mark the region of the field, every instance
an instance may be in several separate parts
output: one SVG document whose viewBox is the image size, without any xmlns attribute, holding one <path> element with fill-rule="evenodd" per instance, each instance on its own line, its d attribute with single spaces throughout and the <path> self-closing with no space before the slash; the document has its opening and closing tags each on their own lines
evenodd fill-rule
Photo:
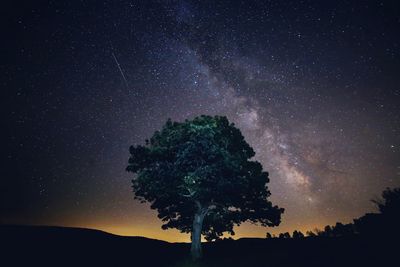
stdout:
<svg viewBox="0 0 400 267">
<path fill-rule="evenodd" d="M 111 266 L 220 266 L 342 266 L 393 266 L 398 259 L 396 254 L 397 246 L 388 240 L 377 238 L 356 237 L 350 238 L 323 238 L 319 237 L 296 239 L 259 239 L 247 238 L 209 243 L 203 243 L 204 257 L 201 262 L 193 263 L 188 256 L 189 254 L 190 244 L 184 243 L 172 243 L 140 237 L 122 237 L 96 230 L 75 228 L 39 226 L 5 226 L 0 226 L 1 244 L 2 242 L 1 256 L 2 262 L 7 262 L 6 266 L 57 266 L 61 265 L 80 266 L 106 265 Z"/>
</svg>

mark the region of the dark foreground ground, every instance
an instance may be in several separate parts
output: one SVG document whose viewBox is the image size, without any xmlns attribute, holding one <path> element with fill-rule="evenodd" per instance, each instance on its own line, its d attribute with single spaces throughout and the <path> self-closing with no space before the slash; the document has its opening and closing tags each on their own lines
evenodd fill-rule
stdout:
<svg viewBox="0 0 400 267">
<path fill-rule="evenodd" d="M 349 238 L 316 238 L 294 239 L 241 239 L 234 241 L 225 241 L 203 244 L 204 250 L 204 259 L 199 263 L 194 264 L 187 257 L 190 248 L 190 244 L 180 243 L 171 243 L 139 237 L 122 237 L 96 230 L 73 228 L 38 226 L 4 226 L 0 227 L 0 252 L 1 266 L 125 266 L 211 266 L 231 267 L 240 266 L 247 267 L 254 266 L 258 267 L 265 266 L 273 267 L 284 266 L 380 266 L 400 266 L 400 241 L 395 238 L 391 240 L 380 238 L 357 237 Z"/>
</svg>

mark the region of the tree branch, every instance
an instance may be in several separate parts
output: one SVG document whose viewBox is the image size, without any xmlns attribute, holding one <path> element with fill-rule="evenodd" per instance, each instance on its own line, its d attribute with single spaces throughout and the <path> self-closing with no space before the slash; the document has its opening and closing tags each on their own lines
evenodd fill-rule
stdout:
<svg viewBox="0 0 400 267">
<path fill-rule="evenodd" d="M 189 198 L 193 197 L 196 193 L 196 191 L 189 189 L 191 188 L 186 188 L 189 193 L 190 194 L 181 194 L 181 196 Z"/>
<path fill-rule="evenodd" d="M 200 202 L 196 200 L 195 203 L 198 208 L 199 212 L 200 211 L 202 210 L 202 206 Z"/>
<path fill-rule="evenodd" d="M 211 202 L 208 207 L 208 210 L 216 209 L 218 206 L 223 209 L 225 208 L 225 206 L 214 202 L 215 201 L 211 201 Z"/>
</svg>

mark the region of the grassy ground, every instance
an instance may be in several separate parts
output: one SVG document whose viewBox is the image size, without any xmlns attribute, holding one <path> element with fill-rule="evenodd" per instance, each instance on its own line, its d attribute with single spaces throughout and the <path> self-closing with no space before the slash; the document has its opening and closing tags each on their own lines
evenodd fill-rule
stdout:
<svg viewBox="0 0 400 267">
<path fill-rule="evenodd" d="M 397 245 L 393 245 L 391 240 L 380 238 L 355 237 L 351 238 L 316 238 L 294 239 L 244 239 L 203 244 L 204 256 L 200 262 L 192 262 L 189 256 L 190 244 L 172 243 L 138 237 L 122 237 L 95 230 L 53 227 L 5 226 L 0 226 L 0 238 L 2 245 L 1 254 L 2 262 L 12 263 L 4 266 L 57 266 L 61 265 L 80 266 L 88 265 L 115 266 L 156 266 L 179 267 L 248 267 L 253 266 L 257 267 L 312 266 L 398 266 Z"/>
</svg>

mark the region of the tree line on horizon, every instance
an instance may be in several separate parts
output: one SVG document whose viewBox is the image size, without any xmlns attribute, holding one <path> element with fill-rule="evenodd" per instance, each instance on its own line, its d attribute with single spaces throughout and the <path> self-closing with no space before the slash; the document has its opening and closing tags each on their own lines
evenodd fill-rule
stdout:
<svg viewBox="0 0 400 267">
<path fill-rule="evenodd" d="M 286 239 L 291 238 L 296 239 L 300 238 L 331 237 L 345 237 L 360 236 L 358 235 L 375 237 L 384 236 L 398 236 L 398 227 L 400 224 L 400 188 L 396 188 L 392 189 L 388 188 L 382 192 L 382 200 L 372 200 L 376 205 L 380 213 L 367 213 L 360 218 L 354 219 L 352 223 L 344 224 L 338 221 L 334 226 L 329 225 L 325 226 L 323 230 L 317 228 L 313 231 L 309 230 L 305 234 L 298 230 L 293 231 L 292 235 L 288 232 L 280 233 L 276 235 L 266 232 L 266 239 L 273 238 Z"/>
</svg>

